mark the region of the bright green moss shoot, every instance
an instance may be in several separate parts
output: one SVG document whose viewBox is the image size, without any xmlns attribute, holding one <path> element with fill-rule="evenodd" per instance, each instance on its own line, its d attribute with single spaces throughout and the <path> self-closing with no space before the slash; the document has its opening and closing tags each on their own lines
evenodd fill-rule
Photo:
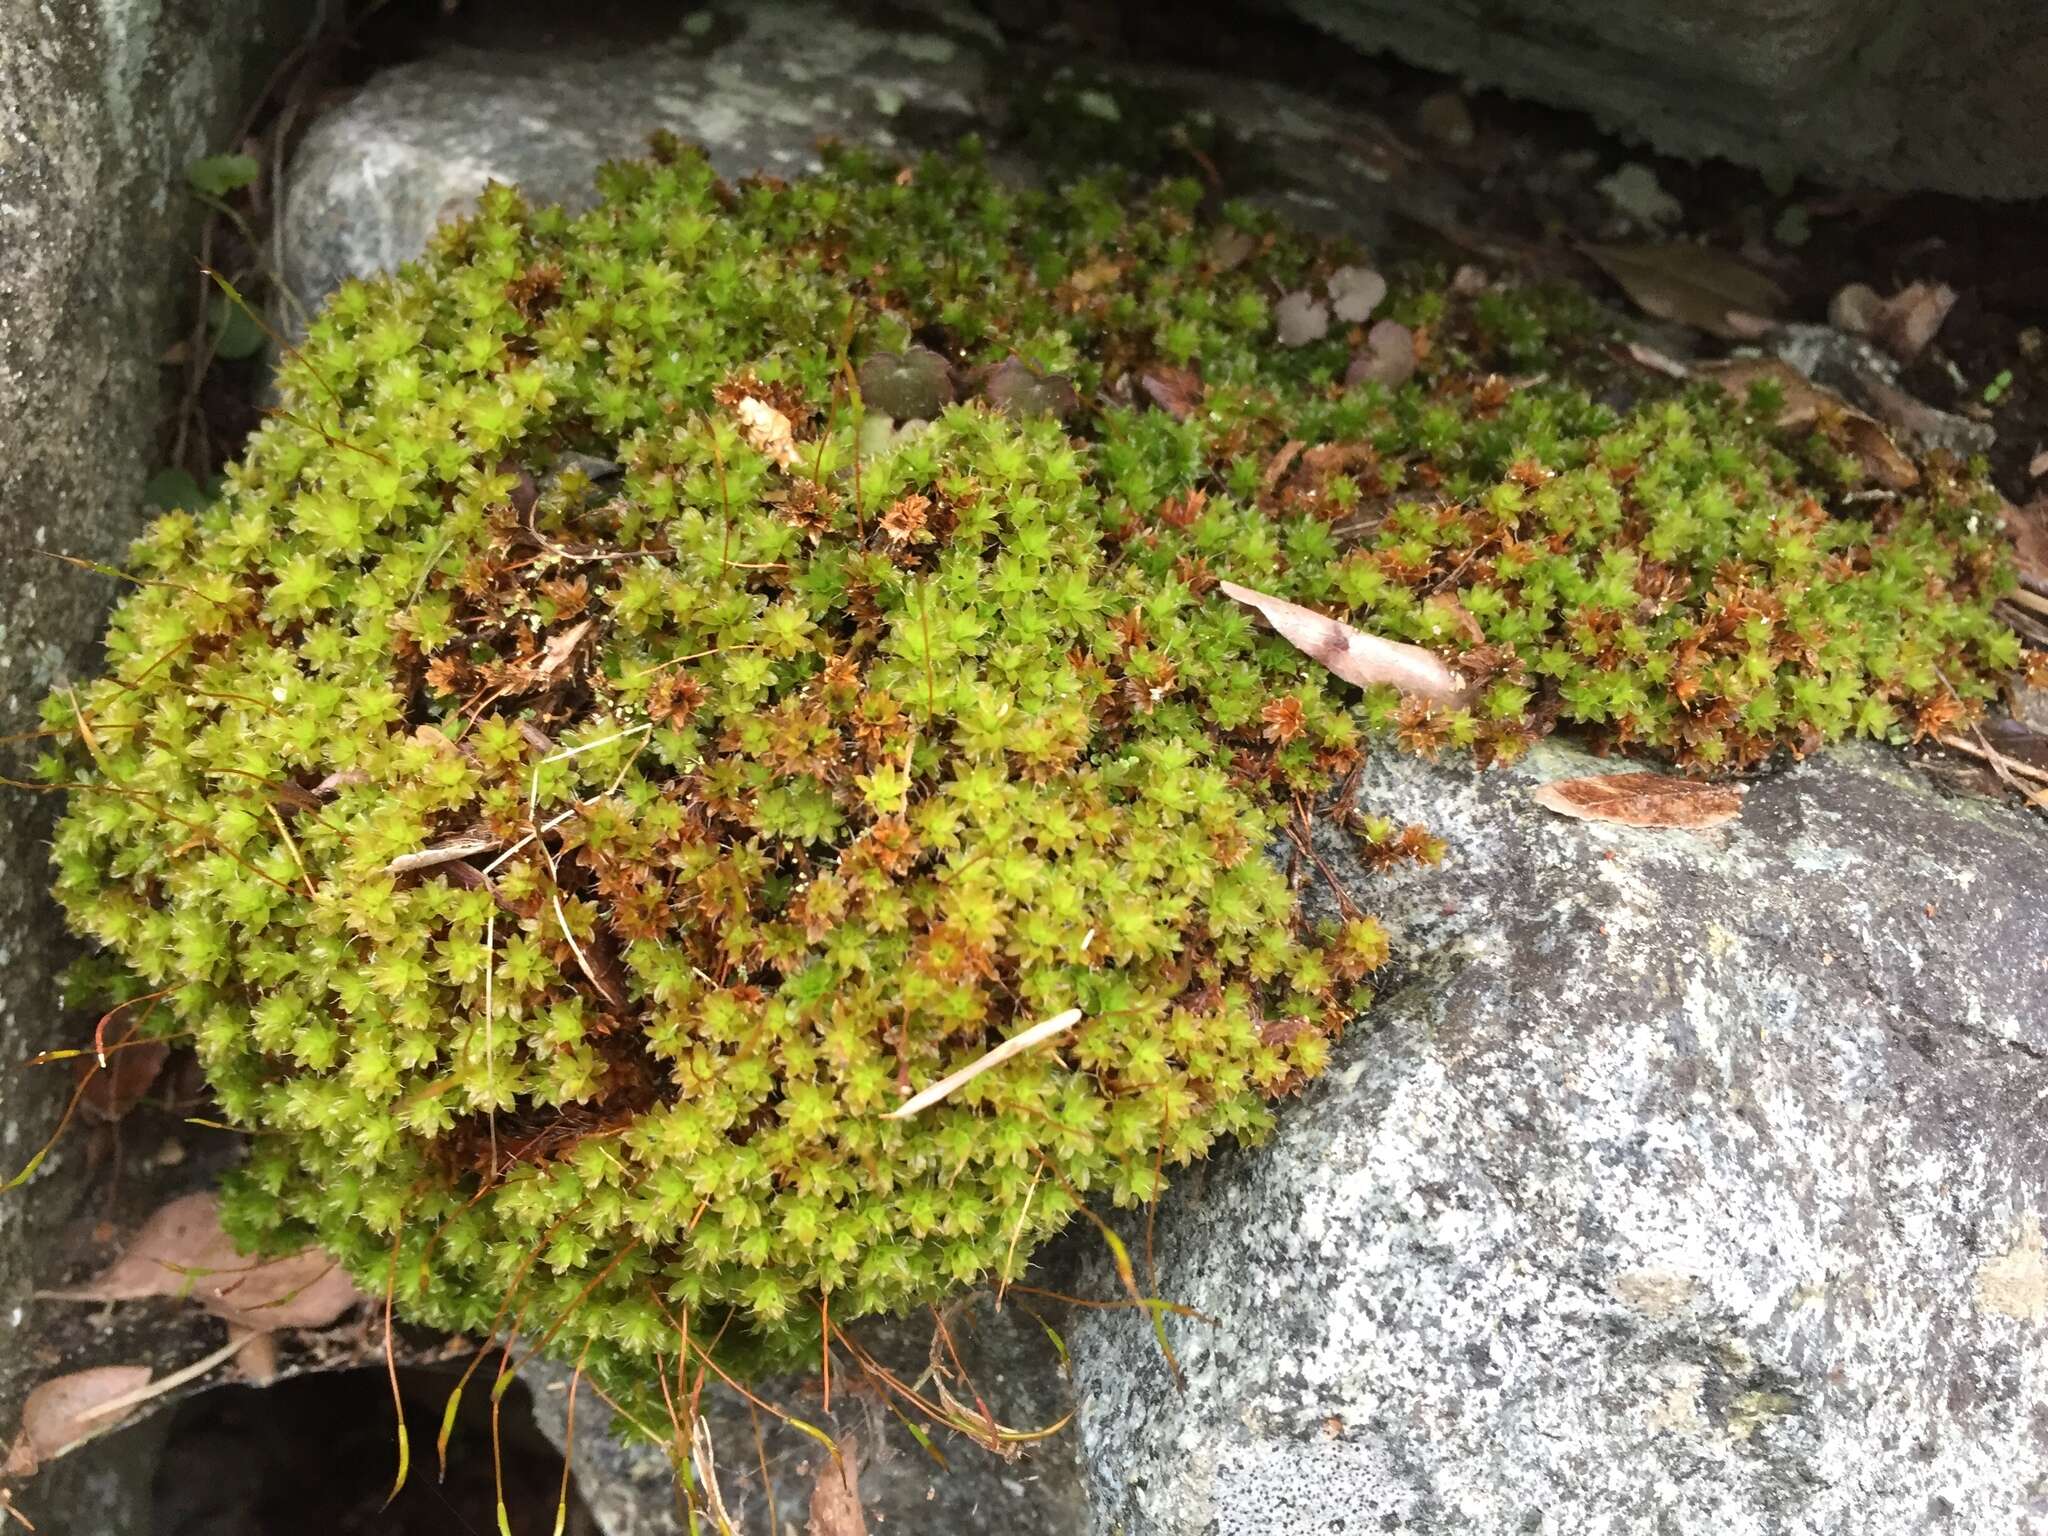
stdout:
<svg viewBox="0 0 2048 1536">
<path fill-rule="evenodd" d="M 1381 728 L 1499 758 L 1560 721 L 1699 769 L 1974 710 L 2016 653 L 1986 609 L 2001 580 L 1970 481 L 1932 468 L 1917 497 L 1854 503 L 1882 525 L 1828 512 L 1855 472 L 1824 440 L 1774 447 L 1745 411 L 1701 394 L 1610 410 L 1572 386 L 1550 301 L 1399 287 L 1388 311 L 1427 331 L 1428 356 L 1412 383 L 1343 389 L 1346 340 L 1276 349 L 1271 304 L 1345 258 L 1234 211 L 1204 223 L 1194 187 L 1003 191 L 968 153 L 897 174 L 857 156 L 804 183 L 722 186 L 698 157 L 667 145 L 654 161 L 608 168 L 593 212 L 530 209 L 503 188 L 395 278 L 343 287 L 282 373 L 283 400 L 208 511 L 162 517 L 139 543 L 102 679 L 50 708 L 71 743 L 46 769 L 75 787 L 54 853 L 69 914 L 164 998 L 149 1027 L 189 1032 L 228 1116 L 257 1133 L 227 1199 L 232 1229 L 254 1245 L 321 1241 L 379 1293 L 395 1260 L 400 1315 L 475 1334 L 513 1318 L 627 1393 L 652 1381 L 683 1321 L 748 1370 L 816 1349 L 821 1297 L 837 1320 L 910 1305 L 1010 1273 L 1087 1198 L 1139 1203 L 1220 1137 L 1258 1138 L 1278 1097 L 1318 1071 L 1385 945 L 1369 918 L 1310 931 L 1266 849 Z M 1454 653 L 1487 684 L 1472 710 L 1430 716 L 1329 681 L 1212 589 L 1225 576 Z M 921 432 L 897 431 L 853 398 L 917 341 L 948 355 L 964 400 Z M 1084 1022 L 906 1123 L 883 1112 L 1020 1028 L 1074 1005 Z M 993 411 L 970 373 L 1012 357 L 1073 383 L 1078 409 Z M 1166 369 L 1198 370 L 1205 394 L 1185 419 L 1150 402 Z M 750 398 L 794 421 L 794 463 L 768 453 Z M 465 839 L 485 851 L 392 874 L 392 860 Z"/>
</svg>

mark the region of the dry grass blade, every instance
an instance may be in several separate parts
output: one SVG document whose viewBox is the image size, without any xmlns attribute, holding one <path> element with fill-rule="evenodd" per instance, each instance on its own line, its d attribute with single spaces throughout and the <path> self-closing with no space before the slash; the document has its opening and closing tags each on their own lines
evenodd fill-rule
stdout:
<svg viewBox="0 0 2048 1536">
<path fill-rule="evenodd" d="M 486 837 L 469 837 L 395 857 L 385 867 L 385 874 L 398 875 L 494 851 L 501 845 L 498 839 Z"/>
<path fill-rule="evenodd" d="M 1000 1044 L 966 1067 L 957 1071 L 913 1096 L 883 1118 L 898 1120 L 907 1119 L 945 1098 L 975 1078 L 1036 1045 L 1070 1028 L 1083 1017 L 1080 1009 L 1069 1009 L 1023 1031 Z"/>
<path fill-rule="evenodd" d="M 1647 771 L 1559 780 L 1533 788 L 1530 796 L 1548 809 L 1570 818 L 1646 828 L 1694 830 L 1721 825 L 1736 819 L 1741 811 L 1742 786 L 1673 778 Z"/>
<path fill-rule="evenodd" d="M 1258 611 L 1284 640 L 1339 678 L 1362 688 L 1382 684 L 1446 707 L 1456 707 L 1466 700 L 1470 683 L 1435 654 L 1417 646 L 1373 636 L 1327 616 L 1285 600 L 1226 581 L 1217 585 L 1226 596 Z"/>
</svg>

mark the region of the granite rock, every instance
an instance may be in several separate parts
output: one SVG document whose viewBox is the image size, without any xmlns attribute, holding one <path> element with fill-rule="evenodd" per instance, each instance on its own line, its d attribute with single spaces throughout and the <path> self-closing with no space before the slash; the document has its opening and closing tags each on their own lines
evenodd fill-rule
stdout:
<svg viewBox="0 0 2048 1536">
<path fill-rule="evenodd" d="M 1609 0 L 1289 0 L 1290 10 L 1360 48 L 1388 52 L 1510 93 L 1588 112 L 1606 126 L 1682 157 L 1721 156 L 1771 171 L 1895 189 L 1934 189 L 1968 196 L 2033 197 L 2048 191 L 2048 159 L 2041 152 L 2048 102 L 2036 86 L 2048 64 L 2048 41 L 2037 8 L 2021 0 L 1958 7 L 1908 0 L 1728 0 L 1712 6 Z"/>
<path fill-rule="evenodd" d="M 1942 1531 L 1956 1536 L 2048 1530 L 2048 1123 L 2048 838 L 2018 810 L 1941 797 L 1881 748 L 1839 749 L 1753 788 L 1738 824 L 1698 833 L 1643 831 L 1554 817 L 1527 798 L 1536 781 L 1611 768 L 1550 745 L 1517 770 L 1482 775 L 1387 754 L 1373 759 L 1358 794 L 1378 814 L 1429 824 L 1454 850 L 1442 868 L 1373 880 L 1330 837 L 1324 857 L 1394 928 L 1401 972 L 1325 1075 L 1284 1111 L 1269 1145 L 1215 1159 L 1172 1193 L 1156 1215 L 1156 1293 L 1213 1318 L 1167 1325 L 1187 1383 L 1178 1391 L 1148 1330 L 1116 1312 L 1083 1315 L 1072 1338 L 1095 1528 L 1125 1536 L 1284 1536 L 1341 1531 L 1517 1533 Z"/>
<path fill-rule="evenodd" d="M 117 563 L 146 518 L 141 494 L 154 460 L 161 401 L 159 363 L 188 299 L 199 207 L 184 188 L 184 166 L 221 146 L 276 59 L 306 31 L 315 8 L 308 0 L 219 0 L 203 5 L 117 0 L 90 5 L 0 0 L 0 329 L 0 735 L 32 729 L 40 698 L 67 678 L 89 675 L 115 588 L 109 580 L 44 557 L 54 552 Z M 69 1083 L 58 1074 L 16 1071 L 16 1063 L 54 1041 L 60 1013 L 55 974 L 72 951 L 47 890 L 48 803 L 14 801 L 0 831 L 0 1180 L 12 1175 L 51 1132 Z M 27 1265 L 39 1241 L 68 1214 L 73 1154 L 62 1148 L 28 1196 L 0 1199 L 0 1426 L 11 1426 L 31 1363 Z M 22 752 L 0 747 L 6 773 L 19 774 Z"/>
</svg>

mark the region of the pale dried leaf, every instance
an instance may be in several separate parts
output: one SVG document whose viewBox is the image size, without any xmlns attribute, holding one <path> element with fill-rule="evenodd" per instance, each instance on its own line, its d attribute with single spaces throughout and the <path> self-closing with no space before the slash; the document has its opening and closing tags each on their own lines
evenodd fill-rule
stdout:
<svg viewBox="0 0 2048 1536">
<path fill-rule="evenodd" d="M 2048 450 L 2037 451 L 2030 460 L 2028 466 L 2028 473 L 2030 478 L 2039 478 L 2048 472 Z"/>
<path fill-rule="evenodd" d="M 584 639 L 594 626 L 594 619 L 585 619 L 548 639 L 536 668 L 537 679 L 543 683 L 555 681 L 570 664 Z"/>
<path fill-rule="evenodd" d="M 743 433 L 751 446 L 782 468 L 790 468 L 798 462 L 799 454 L 794 442 L 792 423 L 786 415 L 765 402 L 751 396 L 740 398 L 734 409 Z"/>
<path fill-rule="evenodd" d="M 1776 282 L 1737 259 L 1711 247 L 1685 242 L 1634 244 L 1585 244 L 1579 248 L 1612 277 L 1644 312 L 1731 339 L 1751 339 L 1769 329 L 1787 297 Z"/>
<path fill-rule="evenodd" d="M 807 1536 L 869 1536 L 858 1487 L 859 1449 L 855 1436 L 848 1432 L 838 1437 L 839 1458 L 826 1458 L 820 1467 L 810 1498 Z"/>
<path fill-rule="evenodd" d="M 1285 641 L 1344 681 L 1363 688 L 1385 683 L 1400 691 L 1451 708 L 1465 703 L 1470 683 L 1435 654 L 1417 646 L 1373 636 L 1327 616 L 1276 597 L 1227 581 L 1218 583 L 1218 591 L 1260 613 Z"/>
<path fill-rule="evenodd" d="M 1703 365 L 1696 372 L 1714 381 L 1736 399 L 1746 401 L 1754 384 L 1768 381 L 1776 386 L 1783 402 L 1773 424 L 1781 430 L 1803 430 L 1816 426 L 1837 425 L 1849 448 L 1882 487 L 1895 490 L 1907 489 L 1919 483 L 1919 469 L 1873 418 L 1812 381 L 1789 364 L 1777 359 L 1750 359 Z"/>
<path fill-rule="evenodd" d="M 80 1287 L 50 1294 L 57 1300 L 115 1301 L 160 1296 L 187 1296 L 225 1320 L 255 1330 L 326 1327 L 363 1299 L 348 1276 L 326 1253 L 313 1247 L 283 1258 L 261 1259 L 242 1256 L 219 1224 L 218 1197 L 208 1191 L 179 1197 L 152 1214 L 109 1269 Z"/>
<path fill-rule="evenodd" d="M 1548 809 L 1571 818 L 1647 828 L 1674 829 L 1702 829 L 1730 822 L 1740 816 L 1742 787 L 1665 776 L 1647 771 L 1558 780 L 1532 789 L 1532 798 Z"/>
<path fill-rule="evenodd" d="M 1299 347 L 1321 339 L 1328 334 L 1330 319 L 1329 307 L 1306 291 L 1300 290 L 1284 295 L 1275 307 L 1274 314 L 1277 340 L 1282 346 Z"/>
<path fill-rule="evenodd" d="M 1691 377 L 1693 371 L 1690 365 L 1640 341 L 1628 341 L 1624 349 L 1630 358 L 1641 366 L 1670 378 L 1683 380 Z"/>
<path fill-rule="evenodd" d="M 1388 287 L 1385 277 L 1372 269 L 1355 265 L 1348 265 L 1339 268 L 1330 275 L 1327 285 L 1331 310 L 1338 320 L 1353 324 L 1365 322 L 1387 295 Z"/>
<path fill-rule="evenodd" d="M 153 1376 L 150 1367 L 138 1365 L 116 1365 L 91 1368 L 44 1381 L 29 1393 L 22 1407 L 20 1432 L 0 1473 L 14 1478 L 32 1475 L 38 1467 L 100 1430 L 104 1425 L 94 1411 L 146 1386 Z"/>
</svg>

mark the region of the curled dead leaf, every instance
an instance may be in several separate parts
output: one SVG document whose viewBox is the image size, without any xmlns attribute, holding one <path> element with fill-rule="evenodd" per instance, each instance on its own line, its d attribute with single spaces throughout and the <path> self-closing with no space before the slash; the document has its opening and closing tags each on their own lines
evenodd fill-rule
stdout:
<svg viewBox="0 0 2048 1536">
<path fill-rule="evenodd" d="M 1450 708 L 1464 703 L 1470 686 L 1467 680 L 1435 654 L 1420 647 L 1371 635 L 1340 621 L 1279 598 L 1227 581 L 1217 584 L 1222 593 L 1260 613 L 1284 640 L 1339 678 L 1362 688 L 1384 683 L 1406 693 Z"/>
<path fill-rule="evenodd" d="M 1645 828 L 1674 829 L 1701 829 L 1721 825 L 1740 816 L 1742 786 L 1675 778 L 1649 772 L 1631 772 L 1559 780 L 1533 788 L 1530 796 L 1539 804 L 1566 817 Z"/>
<path fill-rule="evenodd" d="M 787 415 L 754 396 L 743 396 L 733 408 L 748 444 L 785 470 L 796 464 L 800 458 L 794 442 L 792 423 Z"/>
<path fill-rule="evenodd" d="M 346 1273 L 327 1253 L 312 1247 L 280 1258 L 252 1258 L 241 1255 L 220 1225 L 218 1197 L 202 1191 L 175 1199 L 150 1216 L 111 1267 L 80 1287 L 46 1294 L 53 1300 L 116 1301 L 162 1296 L 187 1296 L 229 1322 L 253 1330 L 327 1327 L 364 1298 Z"/>
<path fill-rule="evenodd" d="M 1919 483 L 1919 470 L 1912 460 L 1894 443 L 1881 424 L 1834 393 L 1815 384 L 1791 365 L 1777 359 L 1745 359 L 1700 366 L 1696 373 L 1715 382 L 1738 400 L 1747 400 L 1754 385 L 1764 381 L 1777 387 L 1782 402 L 1773 424 L 1781 430 L 1804 430 L 1817 426 L 1839 430 L 1844 445 L 1885 489 L 1905 490 Z"/>
<path fill-rule="evenodd" d="M 808 1513 L 807 1536 L 867 1536 L 868 1528 L 858 1490 L 859 1448 L 855 1436 L 848 1432 L 838 1437 L 839 1457 L 826 1459 L 820 1467 L 812 1491 Z"/>
<path fill-rule="evenodd" d="M 1771 330 L 1787 297 L 1775 281 L 1735 258 L 1713 248 L 1688 242 L 1660 242 L 1640 244 L 1582 244 L 1579 249 L 1612 277 L 1644 312 L 1730 339 L 1753 339 Z"/>
<path fill-rule="evenodd" d="M 1871 338 L 1902 362 L 1913 362 L 1938 332 L 1959 295 L 1947 284 L 1915 281 L 1887 299 L 1866 284 L 1852 283 L 1839 290 L 1829 304 L 1829 321 L 1839 329 Z"/>
<path fill-rule="evenodd" d="M 98 1411 L 133 1394 L 151 1381 L 152 1369 L 139 1365 L 116 1365 L 91 1368 L 43 1381 L 29 1393 L 22 1408 L 20 1432 L 0 1470 L 0 1475 L 21 1478 L 33 1475 L 42 1464 L 52 1460 L 104 1428 L 107 1415 Z"/>
</svg>

